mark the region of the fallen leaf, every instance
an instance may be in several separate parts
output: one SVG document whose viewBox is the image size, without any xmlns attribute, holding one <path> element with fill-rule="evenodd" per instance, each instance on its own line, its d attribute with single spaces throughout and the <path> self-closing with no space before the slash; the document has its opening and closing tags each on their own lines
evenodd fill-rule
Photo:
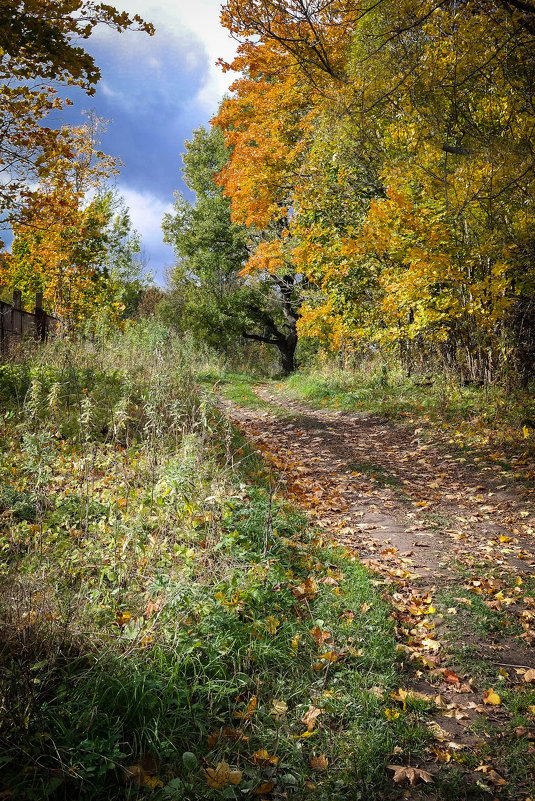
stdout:
<svg viewBox="0 0 535 801">
<path fill-rule="evenodd" d="M 212 732 L 207 735 L 207 741 L 208 747 L 209 749 L 213 749 L 217 743 L 219 739 L 220 735 L 220 732 L 221 731 L 217 730 Z"/>
<path fill-rule="evenodd" d="M 331 639 L 331 633 L 328 631 L 323 631 L 317 624 L 313 629 L 309 631 L 316 644 L 319 647 Z"/>
<path fill-rule="evenodd" d="M 523 681 L 529 683 L 535 683 L 535 669 L 530 669 L 528 670 L 527 670 L 523 677 Z"/>
<path fill-rule="evenodd" d="M 420 780 L 429 783 L 433 782 L 433 776 L 427 771 L 407 766 L 389 765 L 387 769 L 394 771 L 393 781 L 398 784 L 403 784 L 407 783 L 414 787 Z"/>
<path fill-rule="evenodd" d="M 322 710 L 314 706 L 315 705 L 310 705 L 308 710 L 303 717 L 301 722 L 307 726 L 308 731 L 312 731 L 314 729 L 317 717 L 322 714 Z"/>
<path fill-rule="evenodd" d="M 407 691 L 400 688 L 398 690 L 391 693 L 390 696 L 392 699 L 401 702 L 403 705 L 403 710 L 407 709 L 406 708 L 406 699 L 408 695 Z"/>
<path fill-rule="evenodd" d="M 163 782 L 156 776 L 153 776 L 145 774 L 142 780 L 142 784 L 151 789 L 153 789 L 164 786 Z"/>
<path fill-rule="evenodd" d="M 288 708 L 286 703 L 283 701 L 279 701 L 274 699 L 271 706 L 270 713 L 275 717 L 279 717 L 285 714 Z"/>
<path fill-rule="evenodd" d="M 269 794 L 273 790 L 275 786 L 274 782 L 264 782 L 252 792 L 256 795 Z"/>
<path fill-rule="evenodd" d="M 253 696 L 253 697 L 249 703 L 246 710 L 237 712 L 234 715 L 235 718 L 244 719 L 248 720 L 252 718 L 257 705 L 257 696 Z"/>
<path fill-rule="evenodd" d="M 330 663 L 333 663 L 337 661 L 340 655 L 340 654 L 333 650 L 332 651 L 328 651 L 322 654 L 320 654 L 319 658 L 325 660 Z"/>
<path fill-rule="evenodd" d="M 217 764 L 216 768 L 207 768 L 203 770 L 208 786 L 215 789 L 221 789 L 229 784 L 238 785 L 242 778 L 242 771 L 235 770 L 231 770 L 229 765 L 224 761 L 222 761 Z"/>
<path fill-rule="evenodd" d="M 272 765 L 276 765 L 279 761 L 279 757 L 273 755 L 269 755 L 268 751 L 264 749 L 259 749 L 253 753 L 253 760 L 256 765 L 265 766 Z"/>
<path fill-rule="evenodd" d="M 483 699 L 483 703 L 491 705 L 497 705 L 496 706 L 501 704 L 501 699 L 499 695 L 492 689 L 486 691 Z"/>
<path fill-rule="evenodd" d="M 318 756 L 314 756 L 310 758 L 309 763 L 310 767 L 314 770 L 321 771 L 326 771 L 328 767 L 328 760 L 323 754 Z"/>
<path fill-rule="evenodd" d="M 495 786 L 503 786 L 508 784 L 508 782 L 496 772 L 492 766 L 488 765 L 482 765 L 474 769 L 478 772 L 483 772 L 491 781 Z"/>
</svg>

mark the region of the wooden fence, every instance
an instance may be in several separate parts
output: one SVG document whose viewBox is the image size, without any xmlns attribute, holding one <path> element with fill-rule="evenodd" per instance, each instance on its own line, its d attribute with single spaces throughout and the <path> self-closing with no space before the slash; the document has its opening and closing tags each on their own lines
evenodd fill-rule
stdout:
<svg viewBox="0 0 535 801">
<path fill-rule="evenodd" d="M 22 306 L 21 290 L 14 290 L 12 305 L 0 300 L 0 353 L 5 354 L 9 352 L 13 345 L 27 337 L 31 337 L 43 341 L 50 335 L 54 335 L 59 330 L 59 321 L 45 313 L 42 308 L 42 293 L 36 293 L 35 300 L 35 308 L 33 312 L 25 311 Z"/>
</svg>

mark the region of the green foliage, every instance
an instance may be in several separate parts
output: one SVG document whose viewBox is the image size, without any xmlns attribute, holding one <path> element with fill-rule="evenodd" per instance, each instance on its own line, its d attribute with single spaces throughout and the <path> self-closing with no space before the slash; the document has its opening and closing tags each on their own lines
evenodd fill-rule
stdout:
<svg viewBox="0 0 535 801">
<path fill-rule="evenodd" d="M 163 221 L 164 240 L 173 246 L 178 260 L 171 277 L 171 293 L 166 313 L 174 312 L 176 326 L 182 330 L 188 330 L 201 340 L 228 350 L 242 336 L 255 341 L 276 345 L 281 352 L 285 372 L 285 354 L 289 352 L 293 370 L 293 356 L 296 344 L 295 323 L 297 318 L 291 308 L 296 296 L 293 276 L 285 276 L 284 280 L 266 274 L 258 278 L 244 277 L 242 272 L 249 253 L 252 232 L 232 221 L 230 201 L 213 180 L 228 160 L 228 152 L 220 130 L 214 126 L 208 133 L 203 127 L 195 131 L 192 140 L 186 143 L 186 151 L 183 156 L 183 175 L 188 187 L 197 194 L 193 204 L 180 194 L 176 194 L 173 213 L 166 215 Z"/>
<path fill-rule="evenodd" d="M 43 351 L 38 365 L 28 359 L 0 370 L 3 415 L 0 419 L 0 513 L 2 517 L 0 587 L 0 682 L 4 713 L 0 721 L 2 784 L 16 798 L 66 798 L 118 799 L 142 791 L 160 798 L 236 798 L 268 781 L 298 799 L 309 776 L 323 795 L 353 800 L 355 779 L 366 794 L 379 792 L 386 779 L 385 765 L 395 743 L 417 753 L 426 740 L 408 711 L 403 725 L 384 716 L 384 703 L 370 688 L 380 686 L 386 695 L 398 685 L 393 628 L 387 608 L 362 567 L 340 549 L 321 546 L 316 533 L 276 491 L 258 459 L 197 389 L 191 364 L 205 376 L 220 373 L 220 363 L 194 341 L 179 340 L 161 325 L 141 324 L 108 340 L 74 346 L 57 342 Z M 223 761 L 244 771 L 238 787 L 210 788 L 204 769 Z M 340 658 L 330 663 L 309 633 L 316 626 L 329 631 Z M 303 738 L 302 718 L 312 704 L 323 710 L 309 737 Z M 331 767 L 325 774 L 311 774 L 309 758 L 324 753 Z M 296 600 L 296 587 L 310 579 L 313 589 L 304 603 Z M 253 754 L 265 749 L 279 761 L 267 766 Z M 273 702 L 287 706 L 279 714 Z"/>
</svg>

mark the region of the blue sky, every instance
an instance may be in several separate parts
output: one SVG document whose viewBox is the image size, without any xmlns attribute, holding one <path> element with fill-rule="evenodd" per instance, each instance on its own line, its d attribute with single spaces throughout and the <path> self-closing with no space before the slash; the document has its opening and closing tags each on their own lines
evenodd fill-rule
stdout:
<svg viewBox="0 0 535 801">
<path fill-rule="evenodd" d="M 94 109 L 98 115 L 110 121 L 102 142 L 102 149 L 125 163 L 116 181 L 118 190 L 129 206 L 134 227 L 141 233 L 148 263 L 157 283 L 164 284 L 165 269 L 173 264 L 173 251 L 162 242 L 161 223 L 164 212 L 171 211 L 174 190 L 186 191 L 180 179 L 181 154 L 184 149 L 184 142 L 198 125 L 205 125 L 214 114 L 232 78 L 231 74 L 224 75 L 214 62 L 220 57 L 231 59 L 236 45 L 219 23 L 220 0 L 161 0 L 117 0 L 113 3 L 118 9 L 140 14 L 156 26 L 153 38 L 138 32 L 115 33 L 106 29 L 99 30 L 85 45 L 101 69 L 102 78 L 94 97 L 71 93 L 75 105 L 63 118 L 69 122 L 82 121 L 81 110 Z"/>
</svg>

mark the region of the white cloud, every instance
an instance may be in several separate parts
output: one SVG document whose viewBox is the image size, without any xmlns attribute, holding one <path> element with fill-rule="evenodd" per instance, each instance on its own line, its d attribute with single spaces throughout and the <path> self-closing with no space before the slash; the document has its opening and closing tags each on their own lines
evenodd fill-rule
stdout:
<svg viewBox="0 0 535 801">
<path fill-rule="evenodd" d="M 219 58 L 230 61 L 236 52 L 236 43 L 220 23 L 220 0 L 160 0 L 156 2 L 152 0 L 116 0 L 115 5 L 131 14 L 140 14 L 144 19 L 153 23 L 156 29 L 156 42 L 158 33 L 174 37 L 180 42 L 192 38 L 203 44 L 209 64 L 206 78 L 195 99 L 196 104 L 211 116 L 216 112 L 219 102 L 234 78 L 232 73 L 223 73 L 216 63 Z M 96 37 L 106 37 L 108 32 L 103 28 Z M 126 38 L 143 34 L 127 33 Z M 192 51 L 187 58 L 195 58 Z"/>
<path fill-rule="evenodd" d="M 174 256 L 172 248 L 164 244 L 161 226 L 164 214 L 171 212 L 173 208 L 172 203 L 165 203 L 152 193 L 134 190 L 120 183 L 117 187 L 118 194 L 122 196 L 130 211 L 130 215 L 133 228 L 141 234 L 144 249 L 152 256 L 147 268 L 154 270 L 156 282 L 162 284 L 164 280 L 164 268 L 173 264 Z"/>
</svg>

